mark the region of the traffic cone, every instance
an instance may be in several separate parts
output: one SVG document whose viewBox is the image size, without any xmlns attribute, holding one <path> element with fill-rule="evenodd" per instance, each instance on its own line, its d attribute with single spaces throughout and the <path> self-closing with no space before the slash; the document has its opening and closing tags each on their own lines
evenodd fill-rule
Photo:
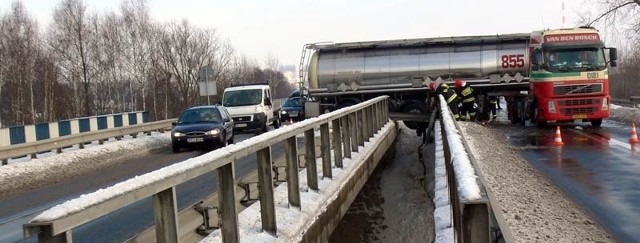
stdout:
<svg viewBox="0 0 640 243">
<path fill-rule="evenodd" d="M 632 123 L 631 138 L 630 137 L 629 142 L 632 144 L 636 144 L 640 143 L 640 139 L 638 137 L 636 129 L 635 123 Z"/>
<path fill-rule="evenodd" d="M 557 127 L 553 144 L 555 146 L 562 146 L 564 144 L 562 140 L 561 134 L 559 126 L 557 126 Z"/>
</svg>

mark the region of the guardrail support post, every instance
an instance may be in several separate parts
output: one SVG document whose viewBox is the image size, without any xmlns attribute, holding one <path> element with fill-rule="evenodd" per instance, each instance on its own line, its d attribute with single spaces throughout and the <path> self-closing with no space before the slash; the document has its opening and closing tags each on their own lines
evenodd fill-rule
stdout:
<svg viewBox="0 0 640 243">
<path fill-rule="evenodd" d="M 296 137 L 294 136 L 285 140 L 285 153 L 287 166 L 286 167 L 287 181 L 288 195 L 289 205 L 296 207 L 301 207 L 301 201 L 299 188 L 298 167 L 297 144 Z"/>
<path fill-rule="evenodd" d="M 324 178 L 332 178 L 331 152 L 330 140 L 329 133 L 329 123 L 325 123 L 321 125 L 320 126 L 321 138 L 321 142 L 320 146 L 322 159 L 323 177 Z"/>
<path fill-rule="evenodd" d="M 171 243 L 178 242 L 178 228 L 177 205 L 175 187 L 172 187 L 153 195 L 153 199 L 155 222 L 157 242 L 160 243 Z"/>
<path fill-rule="evenodd" d="M 8 165 L 8 159 L 2 159 L 2 165 Z"/>
<path fill-rule="evenodd" d="M 54 236 L 53 231 L 52 225 L 38 225 L 36 226 L 27 225 L 23 226 L 25 237 L 30 236 L 37 233 L 38 242 L 43 243 L 72 243 L 72 231 L 70 230 Z"/>
<path fill-rule="evenodd" d="M 239 234 L 237 212 L 235 197 L 236 192 L 235 188 L 235 176 L 234 163 L 229 163 L 222 166 L 217 169 L 218 175 L 218 179 L 219 203 L 220 207 L 218 209 L 221 219 L 221 234 L 223 242 L 239 242 Z"/>
<path fill-rule="evenodd" d="M 30 155 L 31 160 L 32 159 L 36 159 L 37 157 L 37 153 L 33 153 L 31 154 Z"/>
<path fill-rule="evenodd" d="M 314 129 L 310 129 L 305 131 L 304 135 L 305 139 L 305 158 L 307 173 L 307 182 L 310 189 L 317 191 L 319 190 L 318 186 L 317 169 L 316 163 L 315 144 Z"/>
<path fill-rule="evenodd" d="M 341 135 L 342 137 L 341 130 L 342 131 L 340 123 L 341 119 L 340 118 L 332 121 L 333 135 L 334 154 L 335 166 L 338 168 L 343 168 L 343 153 L 342 149 L 343 147 L 342 140 Z"/>
<path fill-rule="evenodd" d="M 349 123 L 349 115 L 345 116 L 340 119 L 342 124 L 342 132 L 341 137 L 342 135 L 343 149 L 344 157 L 347 158 L 351 158 L 351 148 L 350 135 L 351 133 Z"/>
<path fill-rule="evenodd" d="M 267 232 L 276 235 L 277 231 L 273 187 L 271 153 L 271 146 L 258 151 L 257 154 L 259 189 L 259 196 L 261 212 L 262 229 Z"/>
</svg>

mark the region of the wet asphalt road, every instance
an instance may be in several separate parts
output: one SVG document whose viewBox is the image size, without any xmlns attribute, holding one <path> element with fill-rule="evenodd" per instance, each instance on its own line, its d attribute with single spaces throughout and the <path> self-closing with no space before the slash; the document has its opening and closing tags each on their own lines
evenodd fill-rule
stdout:
<svg viewBox="0 0 640 243">
<path fill-rule="evenodd" d="M 534 127 L 505 127 L 505 131 L 510 141 L 514 146 L 522 148 L 522 155 L 576 201 L 581 204 L 606 228 L 621 242 L 640 242 L 640 210 L 640 161 L 640 145 L 633 146 L 629 144 L 630 132 L 630 124 L 606 120 L 600 129 L 594 129 L 589 126 L 561 125 L 562 140 L 565 144 L 559 147 L 553 145 L 555 137 L 555 127 L 541 129 Z"/>
</svg>

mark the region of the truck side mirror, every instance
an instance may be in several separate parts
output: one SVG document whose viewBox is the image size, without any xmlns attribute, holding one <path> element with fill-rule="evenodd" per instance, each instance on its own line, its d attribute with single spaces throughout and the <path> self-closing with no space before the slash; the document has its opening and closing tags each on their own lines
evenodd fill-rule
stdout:
<svg viewBox="0 0 640 243">
<path fill-rule="evenodd" d="M 269 98 L 265 98 L 264 103 L 265 105 L 270 106 L 272 105 L 272 103 L 270 99 Z"/>
<path fill-rule="evenodd" d="M 609 58 L 610 66 L 612 67 L 616 67 L 617 65 L 617 49 L 615 48 L 608 48 L 609 50 Z"/>
</svg>

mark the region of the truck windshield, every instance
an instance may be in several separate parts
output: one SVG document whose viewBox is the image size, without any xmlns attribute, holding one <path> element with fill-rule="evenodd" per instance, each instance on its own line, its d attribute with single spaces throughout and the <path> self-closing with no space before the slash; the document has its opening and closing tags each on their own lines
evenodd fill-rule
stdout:
<svg viewBox="0 0 640 243">
<path fill-rule="evenodd" d="M 226 107 L 240 106 L 255 105 L 262 103 L 262 93 L 263 93 L 261 89 L 252 89 L 250 90 L 243 90 L 225 91 L 222 104 Z"/>
<path fill-rule="evenodd" d="M 577 49 L 549 49 L 544 51 L 544 63 L 543 68 L 550 72 L 571 72 L 594 71 L 604 70 L 606 67 L 603 50 L 597 48 L 581 48 Z"/>
</svg>

